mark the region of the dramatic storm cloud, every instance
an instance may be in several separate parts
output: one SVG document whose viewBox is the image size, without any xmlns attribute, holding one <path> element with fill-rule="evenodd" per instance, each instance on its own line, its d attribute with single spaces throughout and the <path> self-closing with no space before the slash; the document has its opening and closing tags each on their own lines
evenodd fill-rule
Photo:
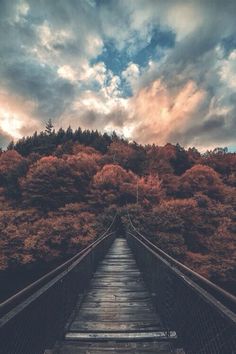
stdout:
<svg viewBox="0 0 236 354">
<path fill-rule="evenodd" d="M 236 2 L 232 0 L 95 0 L 66 0 L 62 1 L 44 0 L 0 0 L 0 145 L 5 146 L 9 141 L 43 128 L 47 120 L 51 117 L 56 128 L 70 126 L 110 131 L 115 130 L 126 137 L 142 143 L 152 143 L 163 144 L 167 142 L 178 143 L 203 149 L 218 146 L 235 146 L 236 116 L 236 31 L 235 24 Z"/>
</svg>

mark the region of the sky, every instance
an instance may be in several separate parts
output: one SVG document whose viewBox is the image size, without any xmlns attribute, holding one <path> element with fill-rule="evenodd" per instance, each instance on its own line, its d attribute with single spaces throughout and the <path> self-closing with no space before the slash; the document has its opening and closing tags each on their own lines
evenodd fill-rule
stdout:
<svg viewBox="0 0 236 354">
<path fill-rule="evenodd" d="M 51 118 L 55 128 L 79 127 L 108 132 L 115 131 L 125 137 L 143 144 L 154 143 L 161 145 L 168 143 L 179 143 L 185 147 L 194 146 L 200 149 L 212 149 L 217 146 L 227 146 L 233 149 L 236 145 L 236 30 L 235 22 L 236 0 L 9 0 L 0 0 L 0 146 L 5 147 L 8 142 L 44 129 L 46 122 Z"/>
</svg>

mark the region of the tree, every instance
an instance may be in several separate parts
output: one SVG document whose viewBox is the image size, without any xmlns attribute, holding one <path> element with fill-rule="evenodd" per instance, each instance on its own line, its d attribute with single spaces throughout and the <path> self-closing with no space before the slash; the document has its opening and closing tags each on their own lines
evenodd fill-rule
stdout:
<svg viewBox="0 0 236 354">
<path fill-rule="evenodd" d="M 136 202 L 136 186 L 137 176 L 133 173 L 131 171 L 127 171 L 118 165 L 110 164 L 106 164 L 94 177 L 91 186 L 90 199 L 91 197 L 91 203 L 95 205 L 108 206 L 115 203 L 119 205 L 123 205 L 129 202 Z"/>
<path fill-rule="evenodd" d="M 211 168 L 207 166 L 201 165 L 200 164 L 194 166 L 190 169 L 185 172 L 180 178 L 180 182 L 179 187 L 180 196 L 185 197 L 189 197 L 193 196 L 196 192 L 201 192 L 205 194 L 214 199 L 221 200 L 224 198 L 224 186 L 222 181 L 218 173 Z"/>
<path fill-rule="evenodd" d="M 164 192 L 162 188 L 162 184 L 158 176 L 150 175 L 147 176 L 138 178 L 136 184 L 137 189 L 136 200 L 137 204 L 139 204 L 147 206 L 154 206 L 158 204 L 164 196 Z"/>
<path fill-rule="evenodd" d="M 190 161 L 188 153 L 185 150 L 185 149 L 178 144 L 176 144 L 175 149 L 175 155 L 170 161 L 172 166 L 173 166 L 175 174 L 178 175 L 182 175 L 185 171 L 191 167 L 192 167 L 192 162 Z"/>
<path fill-rule="evenodd" d="M 54 153 L 52 154 L 57 157 L 61 157 L 65 154 L 69 155 L 73 153 L 73 148 L 74 144 L 72 140 L 69 140 L 59 145 L 57 145 L 57 146 Z"/>
<path fill-rule="evenodd" d="M 191 165 L 194 165 L 200 163 L 201 157 L 201 155 L 198 150 L 194 147 L 190 148 L 189 148 L 187 152 L 188 154 L 188 159 Z"/>
<path fill-rule="evenodd" d="M 24 210 L 18 209 L 9 208 L 0 211 L 0 270 L 14 269 L 21 264 L 32 262 L 32 258 L 25 249 L 24 242 L 26 238 L 31 232 L 31 228 L 33 223 L 41 217 L 36 210 L 32 209 Z"/>
<path fill-rule="evenodd" d="M 21 187 L 24 206 L 33 206 L 46 211 L 51 209 L 55 209 L 66 204 L 77 200 L 80 194 L 76 184 L 76 174 L 72 169 L 67 161 L 54 157 L 43 157 L 35 163 L 30 169 L 26 177 L 21 180 Z"/>
<path fill-rule="evenodd" d="M 97 172 L 98 168 L 97 160 L 100 155 L 92 154 L 80 153 L 76 155 L 64 155 L 60 158 L 51 156 L 42 158 L 32 165 L 26 177 L 21 180 L 21 186 L 23 199 L 25 206 L 32 206 L 46 210 L 55 209 L 68 203 L 79 200 L 83 200 L 87 192 L 88 187 L 93 175 Z"/>
<path fill-rule="evenodd" d="M 87 189 L 90 183 L 92 178 L 98 170 L 99 169 L 98 164 L 98 162 L 100 158 L 100 154 L 96 153 L 89 153 L 81 152 L 76 155 L 73 155 L 63 156 L 63 158 L 66 162 L 75 175 L 75 184 L 76 188 L 80 191 L 81 195 L 81 198 L 86 195 Z"/>
<path fill-rule="evenodd" d="M 96 230 L 98 222 L 96 216 L 88 211 L 84 211 L 76 204 L 71 204 L 64 209 L 59 209 L 58 212 L 50 213 L 47 217 L 40 215 L 36 209 L 20 210 L 11 209 L 6 211 L 0 211 L 0 270 L 16 270 L 30 264 L 35 264 L 36 268 L 41 263 L 50 263 L 54 261 L 61 261 L 78 252 L 84 247 L 91 243 L 97 235 Z M 77 213 L 80 208 L 80 214 Z"/>
<path fill-rule="evenodd" d="M 51 135 L 52 135 L 54 131 L 53 132 L 54 125 L 53 127 L 52 121 L 50 118 L 46 124 L 45 131 L 46 134 L 50 136 Z"/>
<path fill-rule="evenodd" d="M 118 164 L 122 167 L 128 170 L 137 171 L 138 167 L 142 162 L 140 159 L 140 155 L 137 148 L 136 149 L 132 146 L 128 142 L 116 140 L 112 142 L 108 148 L 107 154 L 104 157 L 104 161 L 107 163 Z"/>
<path fill-rule="evenodd" d="M 173 209 L 171 211 L 167 204 L 161 204 L 152 209 L 144 209 L 139 205 L 130 205 L 126 208 L 129 210 L 129 214 L 136 228 L 145 236 L 164 251 L 180 260 L 183 260 L 187 249 L 183 235 L 183 222 Z M 123 222 L 128 223 L 125 216 L 123 216 Z"/>
<path fill-rule="evenodd" d="M 234 186 L 236 186 L 236 153 L 228 153 L 225 147 L 224 149 L 217 148 L 212 151 L 208 151 L 207 153 L 203 155 L 202 160 L 202 164 L 206 165 L 212 168 L 222 176 L 224 182 L 229 185 Z"/>
<path fill-rule="evenodd" d="M 8 144 L 7 149 L 8 150 L 13 150 L 14 148 L 14 141 L 12 141 Z"/>
<path fill-rule="evenodd" d="M 229 291 L 234 292 L 236 283 L 235 274 L 236 255 L 235 250 L 236 246 L 235 233 L 236 228 L 235 224 L 232 220 L 232 210 L 227 210 L 218 205 L 217 207 L 213 205 L 214 214 L 208 222 L 212 225 L 215 223 L 214 231 L 204 239 L 204 245 L 207 251 L 202 254 L 201 249 L 198 253 L 189 251 L 186 252 L 186 263 L 193 269 L 202 275 L 228 290 Z"/>
<path fill-rule="evenodd" d="M 13 150 L 9 150 L 5 152 L 3 152 L 0 156 L 0 186 L 4 187 L 8 196 L 12 198 L 18 198 L 19 196 L 19 191 L 18 178 L 22 176 L 26 173 L 28 167 L 27 160 L 22 157 L 17 151 Z"/>
<path fill-rule="evenodd" d="M 80 145 L 82 144 L 75 143 L 73 146 L 73 153 L 71 154 L 77 155 L 81 153 L 84 153 L 88 155 L 93 155 L 94 157 L 97 156 L 97 160 L 99 160 L 102 156 L 102 155 L 99 151 L 94 148 L 90 146 Z"/>
<path fill-rule="evenodd" d="M 96 236 L 96 217 L 93 213 L 83 211 L 78 214 L 69 213 L 65 214 L 60 210 L 60 215 L 52 213 L 50 215 L 47 219 L 40 219 L 33 223 L 30 232 L 25 239 L 24 243 L 25 251 L 29 254 L 33 261 L 43 260 L 44 261 L 51 261 L 57 259 L 63 259 L 76 253 L 93 241 Z"/>
<path fill-rule="evenodd" d="M 151 146 L 147 146 L 146 149 L 146 173 L 152 174 L 155 175 L 164 176 L 167 174 L 173 174 L 174 172 L 172 167 L 169 161 L 169 158 L 166 158 L 166 150 L 163 148 L 153 145 Z"/>
</svg>

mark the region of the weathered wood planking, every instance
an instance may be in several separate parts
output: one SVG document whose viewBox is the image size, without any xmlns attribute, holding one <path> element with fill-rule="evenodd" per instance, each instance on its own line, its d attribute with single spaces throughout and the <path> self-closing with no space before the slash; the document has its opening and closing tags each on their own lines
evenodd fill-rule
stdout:
<svg viewBox="0 0 236 354">
<path fill-rule="evenodd" d="M 76 332 L 107 332 L 134 331 L 136 332 L 160 330 L 161 326 L 160 320 L 155 311 L 152 305 L 151 297 L 145 286 L 142 277 L 131 252 L 128 247 L 126 240 L 117 238 L 104 260 L 100 264 L 91 282 L 90 288 L 81 306 L 75 314 L 75 316 L 68 330 Z M 95 308 L 95 312 L 90 310 Z"/>
<path fill-rule="evenodd" d="M 66 343 L 64 343 L 63 347 L 58 348 L 56 352 L 58 354 L 119 354 L 147 354 L 145 353 L 152 354 L 171 354 L 170 346 L 168 343 L 154 342 L 156 341 L 150 342 L 137 342 L 127 343 L 123 342 L 119 343 L 115 342 L 98 342 L 100 343 L 92 342 L 82 342 L 76 343 L 69 341 Z"/>
<path fill-rule="evenodd" d="M 151 296 L 146 287 L 131 251 L 128 246 L 126 239 L 117 238 L 105 258 L 100 264 L 90 284 L 90 288 L 81 305 L 76 307 L 73 318 L 68 328 L 68 331 L 65 337 L 67 340 L 57 349 L 56 353 L 61 354 L 88 353 L 92 354 L 107 353 L 154 353 L 171 353 L 171 346 L 169 342 L 156 342 L 157 337 L 162 340 L 166 336 L 162 329 L 161 321 L 152 304 Z M 122 338 L 127 340 L 121 343 Z"/>
</svg>

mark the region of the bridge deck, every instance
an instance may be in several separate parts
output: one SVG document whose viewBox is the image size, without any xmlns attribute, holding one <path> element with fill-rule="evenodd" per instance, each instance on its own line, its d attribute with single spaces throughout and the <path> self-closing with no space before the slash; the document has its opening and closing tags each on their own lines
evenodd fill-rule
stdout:
<svg viewBox="0 0 236 354">
<path fill-rule="evenodd" d="M 171 353 L 171 347 L 169 342 L 165 341 L 160 319 L 152 304 L 151 297 L 146 287 L 131 251 L 128 246 L 126 239 L 117 238 L 104 259 L 100 264 L 90 284 L 89 290 L 82 303 L 77 306 L 67 332 L 64 342 L 60 344 L 55 352 L 59 354 L 92 353 Z"/>
</svg>

